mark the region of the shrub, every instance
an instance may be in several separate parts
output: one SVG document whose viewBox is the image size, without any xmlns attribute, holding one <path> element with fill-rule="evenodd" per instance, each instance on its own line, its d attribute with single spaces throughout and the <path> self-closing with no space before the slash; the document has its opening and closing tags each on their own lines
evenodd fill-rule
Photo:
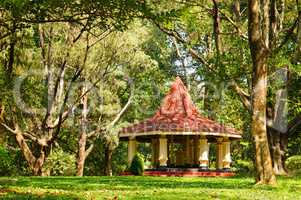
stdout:
<svg viewBox="0 0 301 200">
<path fill-rule="evenodd" d="M 14 159 L 10 153 L 9 153 L 5 147 L 1 146 L 0 147 L 0 176 L 9 176 L 13 174 L 14 170 Z"/>
<path fill-rule="evenodd" d="M 238 171 L 239 174 L 244 175 L 253 175 L 255 174 L 255 170 L 254 165 L 252 161 L 242 160 L 236 160 L 232 165 L 233 169 Z"/>
<path fill-rule="evenodd" d="M 130 172 L 134 174 L 135 175 L 141 175 L 139 176 L 143 175 L 144 169 L 144 159 L 142 155 L 137 153 L 134 157 L 131 164 L 130 168 Z"/>
<path fill-rule="evenodd" d="M 287 159 L 286 162 L 286 166 L 288 170 L 292 173 L 296 173 L 301 174 L 301 155 L 295 155 L 297 156 L 292 156 Z"/>
<path fill-rule="evenodd" d="M 62 176 L 62 175 L 67 176 L 74 175 L 76 172 L 76 160 L 74 155 L 64 152 L 61 148 L 57 149 L 50 154 L 46 161 L 43 169 L 43 173 L 47 175 Z"/>
</svg>

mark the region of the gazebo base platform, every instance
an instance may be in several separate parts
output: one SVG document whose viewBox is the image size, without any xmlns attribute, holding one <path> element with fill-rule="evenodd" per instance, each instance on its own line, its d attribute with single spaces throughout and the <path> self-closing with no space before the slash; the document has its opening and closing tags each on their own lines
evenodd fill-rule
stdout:
<svg viewBox="0 0 301 200">
<path fill-rule="evenodd" d="M 235 173 L 231 171 L 227 170 L 206 170 L 198 168 L 157 168 L 155 169 L 146 169 L 144 172 L 144 176 L 156 176 L 167 177 L 171 176 L 178 177 L 230 177 L 235 175 Z M 134 175 L 130 172 L 128 171 L 121 173 L 121 176 L 129 176 Z"/>
</svg>

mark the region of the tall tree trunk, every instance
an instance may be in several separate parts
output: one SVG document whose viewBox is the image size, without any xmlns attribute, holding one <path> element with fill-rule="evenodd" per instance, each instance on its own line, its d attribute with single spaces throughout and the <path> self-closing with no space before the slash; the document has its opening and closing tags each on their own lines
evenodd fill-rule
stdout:
<svg viewBox="0 0 301 200">
<path fill-rule="evenodd" d="M 296 5 L 299 9 L 298 12 L 298 27 L 297 31 L 296 46 L 295 54 L 294 59 L 294 63 L 300 64 L 301 62 L 301 8 L 299 8 L 299 6 L 299 4 Z M 297 3 L 299 2 L 297 0 Z"/>
<path fill-rule="evenodd" d="M 83 176 L 85 159 L 86 159 L 86 151 L 87 133 L 87 121 L 88 105 L 87 89 L 85 85 L 84 85 L 82 89 L 82 96 L 83 94 L 82 101 L 83 108 L 82 110 L 81 129 L 78 142 L 78 149 L 77 168 L 77 176 Z"/>
<path fill-rule="evenodd" d="M 83 176 L 84 168 L 84 166 L 86 155 L 85 149 L 86 145 L 86 134 L 81 133 L 79 137 L 78 146 L 79 149 L 78 150 L 77 167 L 77 176 Z"/>
<path fill-rule="evenodd" d="M 233 4 L 233 11 L 235 16 L 235 20 L 236 22 L 240 22 L 241 14 L 241 13 L 240 9 L 241 11 L 240 6 L 240 0 L 235 0 Z"/>
<path fill-rule="evenodd" d="M 105 145 L 105 156 L 104 154 L 105 158 L 104 159 L 105 163 L 104 174 L 107 176 L 112 176 L 112 158 L 113 150 L 110 144 L 106 144 L 108 145 Z"/>
<path fill-rule="evenodd" d="M 251 130 L 255 143 L 255 147 L 256 179 L 257 184 L 276 184 L 276 178 L 273 171 L 271 157 L 268 143 L 266 123 L 266 110 L 267 88 L 267 82 L 268 68 L 267 64 L 268 52 L 268 16 L 268 9 L 269 2 L 267 1 L 260 2 L 259 0 L 249 0 L 249 42 L 253 64 L 252 96 L 252 119 Z M 260 15 L 260 10 L 261 6 L 263 9 L 263 23 L 261 26 Z"/>
<path fill-rule="evenodd" d="M 256 163 L 256 182 L 259 183 L 270 184 L 274 184 L 276 180 L 273 171 L 271 158 L 269 148 L 267 136 L 266 121 L 266 104 L 267 82 L 267 67 L 266 60 L 258 54 L 256 56 L 255 62 L 253 63 L 254 67 L 253 86 L 252 112 L 252 134 L 254 138 L 255 143 L 256 159 L 255 157 Z"/>
<path fill-rule="evenodd" d="M 16 29 L 15 22 L 13 22 L 13 26 L 12 27 L 10 40 L 9 47 L 8 55 L 8 59 L 6 67 L 6 73 L 9 81 L 12 75 L 14 62 L 15 60 L 15 49 L 17 41 L 16 36 Z"/>
<path fill-rule="evenodd" d="M 217 64 L 219 64 L 221 51 L 222 51 L 222 47 L 220 33 L 220 23 L 219 6 L 219 1 L 217 0 L 213 0 L 214 7 L 213 8 L 214 13 L 213 20 L 213 27 L 215 40 L 215 44 L 217 56 Z"/>
<path fill-rule="evenodd" d="M 5 140 L 5 129 L 4 127 L 0 125 L 0 145 L 4 144 Z M 0 103 L 0 123 L 2 123 L 4 119 L 4 105 L 1 105 Z"/>
</svg>

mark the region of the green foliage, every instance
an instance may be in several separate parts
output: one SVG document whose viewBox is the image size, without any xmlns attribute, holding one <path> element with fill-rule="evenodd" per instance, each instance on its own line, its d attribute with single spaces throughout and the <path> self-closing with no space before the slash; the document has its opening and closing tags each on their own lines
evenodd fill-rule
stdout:
<svg viewBox="0 0 301 200">
<path fill-rule="evenodd" d="M 48 174 L 49 175 L 59 176 L 63 175 L 68 176 L 74 175 L 76 172 L 76 164 L 75 166 L 76 161 L 75 156 L 71 154 L 64 152 L 61 148 L 57 148 L 59 149 L 56 149 L 52 152 L 51 153 L 47 159 L 44 166 L 44 173 Z"/>
<path fill-rule="evenodd" d="M 125 143 L 122 143 L 118 145 L 118 146 L 115 150 L 112 156 L 112 170 L 114 175 L 118 175 L 125 171 L 127 168 L 128 163 L 127 158 L 127 147 Z"/>
<path fill-rule="evenodd" d="M 14 167 L 14 159 L 10 153 L 7 150 L 4 146 L 0 145 L 0 176 L 8 176 L 13 174 L 14 170 L 13 165 Z"/>
<path fill-rule="evenodd" d="M 255 174 L 255 170 L 254 165 L 252 161 L 242 160 L 235 160 L 232 164 L 232 166 L 233 170 L 237 171 L 240 175 L 253 175 Z"/>
<path fill-rule="evenodd" d="M 292 156 L 287 159 L 286 162 L 286 166 L 289 171 L 296 174 L 301 174 L 301 155 L 295 155 L 297 156 Z"/>
<path fill-rule="evenodd" d="M 130 168 L 130 172 L 134 174 L 135 175 L 139 175 L 139 176 L 143 175 L 144 169 L 144 159 L 142 155 L 138 153 L 136 153 L 132 161 Z"/>
<path fill-rule="evenodd" d="M 95 147 L 87 159 L 85 171 L 88 175 L 101 175 L 104 164 L 104 145 L 110 144 L 113 150 L 118 144 L 118 128 L 136 120 L 142 120 L 153 115 L 168 87 L 168 82 L 176 75 L 184 76 L 183 68 L 187 68 L 191 88 L 190 93 L 197 106 L 204 114 L 223 124 L 235 127 L 243 133 L 243 140 L 232 143 L 233 166 L 241 173 L 252 173 L 254 169 L 250 160 L 255 157 L 250 132 L 250 117 L 239 96 L 228 83 L 233 80 L 247 93 L 251 94 L 252 65 L 247 36 L 247 2 L 240 1 L 241 12 L 238 20 L 233 11 L 233 1 L 218 2 L 222 20 L 220 24 L 222 51 L 218 59 L 215 47 L 211 7 L 212 1 L 201 1 L 190 7 L 190 1 L 184 4 L 170 1 L 134 1 L 99 0 L 86 2 L 69 0 L 63 1 L 45 0 L 41 1 L 21 0 L 3 0 L 0 4 L 2 18 L 0 28 L 1 35 L 0 46 L 0 106 L 4 105 L 7 121 L 20 121 L 20 125 L 24 132 L 35 134 L 39 139 L 45 132 L 35 125 L 42 124 L 48 104 L 47 99 L 48 88 L 45 87 L 45 77 L 31 76 L 25 79 L 21 87 L 22 99 L 28 107 L 44 111 L 33 116 L 20 112 L 13 99 L 11 90 L 17 76 L 25 75 L 29 69 L 35 71 L 44 70 L 41 54 L 39 28 L 45 31 L 45 44 L 50 48 L 45 52 L 49 57 L 49 66 L 54 72 L 54 78 L 58 78 L 58 72 L 64 62 L 67 66 L 63 93 L 66 93 L 71 76 L 77 67 L 82 64 L 87 42 L 91 43 L 88 56 L 82 78 L 92 83 L 100 81 L 96 89 L 89 93 L 88 131 L 93 131 L 100 127 L 107 127 L 126 103 L 130 96 L 132 89 L 133 97 L 130 106 L 117 124 L 100 133 L 95 143 Z M 72 116 L 65 120 L 57 141 L 62 149 L 56 151 L 47 159 L 45 167 L 51 175 L 73 174 L 75 157 L 65 152 L 76 152 L 77 140 L 80 127 L 80 109 L 75 109 Z M 292 64 L 297 46 L 294 37 L 288 37 L 280 51 L 272 52 L 269 61 L 269 73 L 286 66 L 291 70 L 288 95 L 289 122 L 301 112 L 300 95 L 300 64 Z M 1 150 L 1 164 L 4 170 L 13 172 L 12 165 L 20 176 L 28 173 L 22 153 L 18 151 L 5 152 Z M 123 142 L 114 150 L 112 161 L 113 174 L 118 174 L 126 168 L 126 146 Z M 145 20 L 135 21 L 136 17 L 150 19 L 165 28 L 174 30 L 183 41 L 177 41 L 181 56 L 177 56 L 173 39 Z M 297 17 L 294 2 L 288 2 L 284 13 L 283 30 L 289 30 Z M 288 156 L 300 153 L 301 135 L 297 132 L 289 137 Z M 11 44 L 14 40 L 16 41 L 14 54 L 15 60 L 11 79 L 7 76 L 6 71 Z M 279 87 L 274 82 L 269 80 L 269 104 L 275 104 L 275 93 Z M 145 160 L 149 160 L 150 150 L 146 144 L 138 150 L 144 154 Z M 60 110 L 60 102 L 55 102 L 55 107 L 51 121 L 55 121 Z M 27 138 L 28 144 L 34 155 L 37 149 L 34 141 Z M 79 87 L 75 86 L 71 93 L 72 99 L 78 99 Z M 205 83 L 204 98 L 196 87 L 201 83 Z M 215 168 L 215 154 L 210 154 L 210 166 Z M 204 61 L 192 56 L 189 49 L 193 49 Z M 73 39 L 83 34 L 74 44 L 69 45 L 68 38 Z M 14 136 L 10 136 L 10 146 L 16 146 Z M 278 35 L 282 39 L 287 34 L 282 31 Z M 113 31 L 109 35 L 105 35 L 108 28 Z M 88 145 L 95 141 L 89 138 Z M 275 44 L 282 43 L 277 38 Z M 67 105 L 75 103 L 68 100 Z M 129 82 L 134 83 L 130 89 Z M 181 61 L 187 65 L 180 65 Z"/>
<path fill-rule="evenodd" d="M 20 176 L 29 175 L 31 174 L 31 170 L 29 168 L 24 158 L 20 149 L 9 149 L 4 146 L 0 145 L 0 176 L 16 176 L 14 175 Z"/>
</svg>

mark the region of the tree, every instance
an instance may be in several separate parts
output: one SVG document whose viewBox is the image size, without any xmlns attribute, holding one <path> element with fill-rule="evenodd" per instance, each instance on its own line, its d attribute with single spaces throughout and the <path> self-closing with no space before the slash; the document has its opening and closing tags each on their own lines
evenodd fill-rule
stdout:
<svg viewBox="0 0 301 200">
<path fill-rule="evenodd" d="M 37 54 L 31 53 L 32 57 L 36 58 L 36 66 L 40 70 L 38 62 L 39 59 L 43 65 L 45 73 L 45 83 L 44 91 L 40 91 L 42 95 L 46 100 L 41 97 L 36 105 L 34 101 L 38 98 L 34 92 L 25 97 L 42 110 L 45 109 L 42 113 L 36 113 L 31 111 L 27 112 L 22 108 L 12 105 L 11 110 L 9 106 L 5 108 L 7 112 L 1 110 L 1 114 L 6 113 L 5 119 L 2 121 L 2 125 L 10 132 L 14 134 L 26 160 L 35 175 L 41 174 L 43 164 L 48 155 L 53 144 L 57 139 L 61 131 L 63 124 L 68 118 L 70 114 L 79 103 L 81 96 L 79 95 L 75 102 L 70 102 L 70 93 L 73 88 L 74 84 L 80 76 L 84 68 L 88 51 L 88 44 L 82 62 L 78 59 L 72 61 L 69 51 L 79 48 L 76 44 L 86 32 L 100 39 L 106 35 L 106 32 L 100 34 L 94 28 L 104 30 L 115 28 L 114 29 L 122 30 L 126 28 L 127 24 L 136 17 L 140 17 L 142 13 L 146 13 L 150 14 L 149 10 L 145 2 L 103 1 L 92 2 L 83 4 L 76 2 L 62 1 L 58 2 L 48 1 L 35 2 L 31 1 L 5 1 L 0 3 L 1 9 L 1 37 L 0 35 L 1 42 L 9 37 L 9 45 L 3 42 L 4 50 L 8 50 L 8 56 L 4 56 L 5 69 L 9 82 L 13 82 L 12 75 L 17 75 L 13 68 L 20 67 L 15 61 L 16 46 L 18 45 L 16 38 L 18 34 L 34 32 L 26 40 L 31 42 L 32 48 L 41 53 L 41 57 L 37 58 Z M 8 102 L 1 101 L 1 107 Z M 65 28 L 57 30 L 59 25 Z M 65 78 L 70 82 L 65 85 Z M 78 56 L 74 51 L 74 56 Z"/>
<path fill-rule="evenodd" d="M 40 59 L 36 54 L 31 56 L 37 56 L 33 64 L 37 71 L 45 73 L 45 77 L 37 77 L 38 73 L 28 74 L 24 73 L 23 77 L 16 84 L 13 94 L 17 101 L 16 104 L 11 103 L 12 109 L 6 111 L 10 111 L 10 115 L 6 115 L 3 125 L 7 130 L 14 134 L 17 142 L 26 160 L 34 175 L 41 175 L 44 162 L 48 155 L 53 144 L 58 137 L 63 122 L 67 119 L 73 108 L 77 105 L 77 101 L 72 102 L 70 106 L 66 106 L 69 101 L 70 93 L 73 88 L 75 82 L 79 76 L 82 70 L 82 65 L 75 65 L 69 56 L 74 52 L 74 44 L 71 40 L 74 33 L 73 26 L 65 28 L 53 25 L 39 26 L 34 33 L 38 35 L 39 44 L 35 49 L 41 53 Z M 37 85 L 38 91 L 21 94 L 22 88 L 27 87 L 33 90 L 31 82 Z M 61 37 L 64 31 L 68 32 L 64 35 L 67 39 L 63 42 L 64 48 L 60 45 L 61 40 L 54 41 L 54 37 Z M 36 84 L 44 78 L 46 84 Z M 42 63 L 43 70 L 40 69 L 39 59 Z M 65 85 L 64 79 L 69 79 L 69 83 Z M 42 96 L 38 97 L 35 92 L 39 92 Z M 34 109 L 29 107 L 34 105 Z M 59 46 L 55 49 L 53 46 Z M 20 117 L 24 115 L 27 117 Z M 27 104 L 29 99 L 29 105 Z"/>
<path fill-rule="evenodd" d="M 135 93 L 141 89 L 135 87 L 140 85 L 139 78 L 154 73 L 157 65 L 150 57 L 146 55 L 142 47 L 144 42 L 147 41 L 150 34 L 148 28 L 142 26 L 137 22 L 130 25 L 131 29 L 123 32 L 116 31 L 97 43 L 92 51 L 87 61 L 85 70 L 83 71 L 82 76 L 86 83 L 99 82 L 93 87 L 93 91 L 84 95 L 82 100 L 81 121 L 81 131 L 79 134 L 78 146 L 81 148 L 78 151 L 78 175 L 83 175 L 84 163 L 88 155 L 95 147 L 96 140 L 101 141 L 104 150 L 103 155 L 104 164 L 103 169 L 105 175 L 112 175 L 112 156 L 115 149 L 118 145 L 118 130 L 123 122 L 122 117 L 126 112 L 137 96 Z M 92 84 L 82 85 L 82 90 L 84 90 Z M 95 151 L 101 152 L 98 146 Z"/>
<path fill-rule="evenodd" d="M 267 85 L 268 65 L 267 61 L 269 48 L 269 11 L 269 1 L 265 1 L 261 2 L 257 0 L 249 0 L 249 41 L 253 64 L 252 96 L 252 134 L 254 138 L 256 155 L 255 159 L 256 163 L 256 182 L 264 184 L 276 184 L 276 178 L 273 171 L 267 135 L 266 121 L 267 89 Z M 263 19 L 261 23 L 261 19 Z"/>
<path fill-rule="evenodd" d="M 237 106 L 245 112 L 251 112 L 252 77 L 251 56 L 248 50 L 247 22 L 248 21 L 247 12 L 242 12 L 248 8 L 247 1 L 224 2 L 214 1 L 208 1 L 201 3 L 194 1 L 186 1 L 178 4 L 178 8 L 184 5 L 189 8 L 179 13 L 177 20 L 160 23 L 154 23 L 158 28 L 169 36 L 173 38 L 183 47 L 182 51 L 188 53 L 186 58 L 194 60 L 198 66 L 197 73 L 192 73 L 191 76 L 205 82 L 209 83 L 205 92 L 208 97 L 213 96 L 218 88 L 224 91 L 223 95 L 227 94 L 233 96 L 230 98 L 206 98 L 204 109 L 208 109 L 211 112 L 215 110 L 220 112 L 210 116 L 216 118 L 233 118 L 225 113 L 225 117 L 221 116 L 221 110 L 217 109 L 217 105 L 211 100 L 228 99 L 222 105 L 233 104 L 234 95 L 239 97 L 244 108 Z M 268 52 L 267 61 L 270 74 L 268 89 L 267 108 L 267 126 L 269 146 L 272 156 L 273 168 L 276 174 L 281 174 L 285 173 L 284 161 L 286 156 L 288 140 L 293 134 L 291 127 L 299 125 L 298 114 L 290 115 L 287 130 L 284 125 L 279 126 L 279 119 L 286 114 L 283 106 L 277 106 L 278 101 L 282 95 L 277 95 L 276 91 L 281 90 L 283 95 L 286 91 L 273 81 L 273 76 L 284 69 L 292 71 L 297 68 L 293 62 L 294 52 L 289 46 L 295 46 L 295 36 L 296 23 L 299 19 L 295 11 L 285 8 L 295 6 L 294 2 L 272 1 L 268 8 L 270 11 L 267 17 L 270 22 L 268 27 L 269 33 L 268 41 L 270 44 Z M 249 138 L 248 132 L 248 116 L 244 122 L 244 138 Z M 222 89 L 217 85 L 221 83 L 227 87 Z M 208 86 L 214 86 L 214 93 Z M 289 19 L 284 23 L 283 18 Z M 286 87 L 293 87 L 289 83 Z M 213 26 L 207 22 L 213 22 Z M 215 109 L 210 109 L 211 105 Z M 282 117 L 281 121 L 286 120 Z M 211 48 L 215 45 L 215 49 Z M 199 10 L 194 12 L 195 9 Z"/>
</svg>

